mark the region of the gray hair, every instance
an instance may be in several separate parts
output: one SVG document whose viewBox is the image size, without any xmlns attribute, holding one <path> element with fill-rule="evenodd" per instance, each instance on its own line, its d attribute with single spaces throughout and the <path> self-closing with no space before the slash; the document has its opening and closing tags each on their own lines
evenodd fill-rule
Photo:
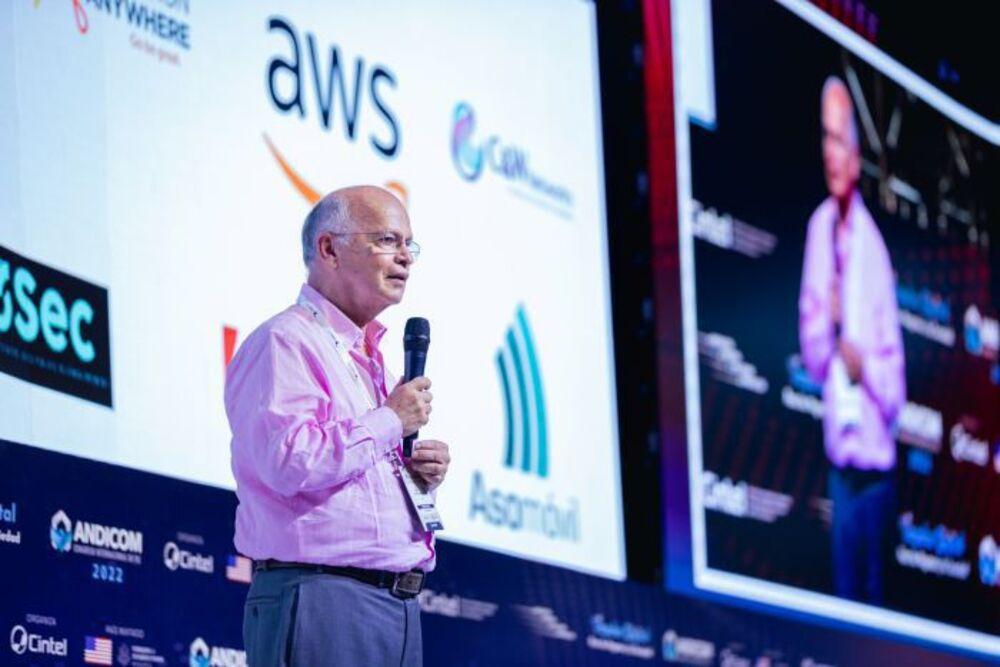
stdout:
<svg viewBox="0 0 1000 667">
<path fill-rule="evenodd" d="M 827 96 L 837 90 L 842 91 L 850 105 L 849 111 L 848 128 L 848 139 L 852 148 L 857 151 L 860 151 L 860 147 L 858 130 L 854 114 L 853 101 L 848 87 L 844 81 L 839 77 L 835 75 L 830 75 L 825 80 L 822 88 L 821 97 L 821 107 Z"/>
<path fill-rule="evenodd" d="M 351 230 L 353 226 L 350 214 L 348 197 L 335 192 L 325 196 L 314 206 L 305 219 L 302 230 L 302 246 L 304 263 L 308 267 L 317 254 L 316 245 L 318 236 L 323 233 L 343 233 Z"/>
</svg>

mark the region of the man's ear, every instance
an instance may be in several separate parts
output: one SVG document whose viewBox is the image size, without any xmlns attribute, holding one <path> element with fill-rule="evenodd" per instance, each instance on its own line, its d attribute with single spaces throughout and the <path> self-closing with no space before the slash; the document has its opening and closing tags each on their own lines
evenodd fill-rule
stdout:
<svg viewBox="0 0 1000 667">
<path fill-rule="evenodd" d="M 334 266 L 338 265 L 339 259 L 338 250 L 331 234 L 321 234 L 317 239 L 317 253 L 319 258 L 323 260 L 331 260 Z"/>
</svg>

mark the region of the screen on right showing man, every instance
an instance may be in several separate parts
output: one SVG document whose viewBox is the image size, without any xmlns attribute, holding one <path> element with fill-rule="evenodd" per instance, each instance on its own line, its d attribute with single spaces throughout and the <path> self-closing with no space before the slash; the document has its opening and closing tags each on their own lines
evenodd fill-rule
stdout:
<svg viewBox="0 0 1000 667">
<path fill-rule="evenodd" d="M 996 243 L 1000 243 L 996 124 L 967 108 L 878 49 L 864 31 L 875 26 L 853 14 L 846 26 L 810 3 L 674 2 L 677 152 L 693 571 L 695 586 L 976 650 L 997 651 L 1000 620 L 1000 382 Z"/>
</svg>

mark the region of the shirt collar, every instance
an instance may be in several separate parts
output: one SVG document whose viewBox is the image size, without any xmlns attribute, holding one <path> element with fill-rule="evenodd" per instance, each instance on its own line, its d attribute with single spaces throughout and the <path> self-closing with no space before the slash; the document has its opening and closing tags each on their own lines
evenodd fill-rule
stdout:
<svg viewBox="0 0 1000 667">
<path fill-rule="evenodd" d="M 318 308 L 336 334 L 353 348 L 358 347 L 363 339 L 367 339 L 374 350 L 387 330 L 377 319 L 369 322 L 363 330 L 359 327 L 335 305 L 310 285 L 304 283 L 300 291 L 300 297 L 307 300 Z"/>
<path fill-rule="evenodd" d="M 856 186 L 852 194 L 847 214 L 844 219 L 845 227 L 845 231 L 849 232 L 853 231 L 856 225 L 859 207 L 863 206 L 863 201 Z M 835 220 L 839 220 L 839 212 L 835 209 Z"/>
</svg>

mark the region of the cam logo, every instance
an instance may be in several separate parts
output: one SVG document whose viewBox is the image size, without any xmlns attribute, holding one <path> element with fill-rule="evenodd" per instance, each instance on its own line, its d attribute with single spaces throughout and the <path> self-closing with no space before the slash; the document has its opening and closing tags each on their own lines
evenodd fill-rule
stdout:
<svg viewBox="0 0 1000 667">
<path fill-rule="evenodd" d="M 468 103 L 462 102 L 455 106 L 453 113 L 453 123 L 451 143 L 451 155 L 457 171 L 466 180 L 473 181 L 477 179 L 482 172 L 484 161 L 482 148 L 473 143 L 473 135 L 475 127 L 475 112 Z"/>
<path fill-rule="evenodd" d="M 484 135 L 483 139 L 476 140 L 476 112 L 469 103 L 463 101 L 457 103 L 453 110 L 450 144 L 451 159 L 456 170 L 463 179 L 470 182 L 478 180 L 487 170 L 510 183 L 530 190 L 532 195 L 539 195 L 547 200 L 546 205 L 554 204 L 561 209 L 558 214 L 562 217 L 569 217 L 573 202 L 573 194 L 565 187 L 553 182 L 533 168 L 529 151 L 522 147 L 505 141 L 497 134 Z"/>
<path fill-rule="evenodd" d="M 50 540 L 52 548 L 58 552 L 69 552 L 72 547 L 72 522 L 64 511 L 60 510 L 52 516 L 50 531 Z"/>
<path fill-rule="evenodd" d="M 504 397 L 506 437 L 505 441 L 504 466 L 535 474 L 543 478 L 548 477 L 548 428 L 543 383 L 534 341 L 523 305 L 519 305 L 515 314 L 515 321 L 507 330 L 504 341 L 496 355 L 495 361 Z"/>
</svg>

